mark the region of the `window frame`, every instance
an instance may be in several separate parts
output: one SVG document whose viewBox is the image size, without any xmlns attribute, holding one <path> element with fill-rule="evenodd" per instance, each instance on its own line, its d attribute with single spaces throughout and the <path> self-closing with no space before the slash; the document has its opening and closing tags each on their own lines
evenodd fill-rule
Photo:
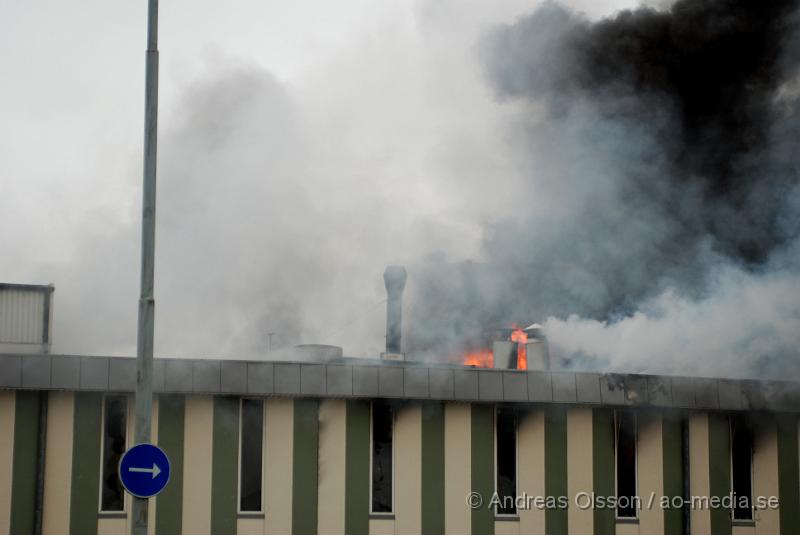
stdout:
<svg viewBox="0 0 800 535">
<path fill-rule="evenodd" d="M 730 444 L 729 451 L 730 475 L 730 490 L 732 494 L 735 492 L 734 485 L 734 464 L 733 453 L 734 449 L 733 445 L 734 441 L 734 425 L 738 423 L 748 428 L 750 435 L 749 470 L 750 490 L 749 500 L 750 508 L 750 513 L 749 518 L 735 518 L 737 508 L 734 503 L 730 510 L 730 516 L 732 523 L 740 525 L 752 525 L 755 521 L 754 498 L 755 489 L 754 488 L 755 481 L 754 476 L 755 430 L 745 420 L 742 416 L 731 415 L 728 419 L 729 423 L 729 440 Z"/>
<path fill-rule="evenodd" d="M 639 484 L 638 477 L 639 437 L 638 418 L 636 411 L 626 410 L 615 410 L 613 420 L 614 430 L 614 495 L 617 500 L 619 499 L 619 462 L 618 458 L 619 448 L 619 415 L 623 413 L 630 415 L 633 420 L 634 434 L 633 445 L 634 443 L 634 491 L 633 495 L 634 499 L 638 499 Z M 619 516 L 619 503 L 614 507 L 615 519 L 618 522 L 623 522 L 638 521 L 640 518 L 640 512 L 638 507 L 634 508 L 635 514 L 632 516 Z"/>
<path fill-rule="evenodd" d="M 514 423 L 515 470 L 514 477 L 514 513 L 499 513 L 497 504 L 493 509 L 494 517 L 502 519 L 512 519 L 519 518 L 519 510 L 516 506 L 516 497 L 519 493 L 519 411 L 509 407 L 495 406 L 494 410 L 493 427 L 493 447 L 494 451 L 493 460 L 494 475 L 493 482 L 494 491 L 499 497 L 498 480 L 498 430 L 497 426 L 498 420 L 498 414 L 500 410 L 506 410 L 513 413 Z"/>
<path fill-rule="evenodd" d="M 370 439 L 369 444 L 369 515 L 378 518 L 394 518 L 395 513 L 396 477 L 396 427 L 397 411 L 395 406 L 385 401 L 374 401 L 370 401 L 369 434 Z M 390 408 L 391 412 L 392 447 L 391 470 L 391 498 L 390 511 L 373 511 L 373 465 L 374 443 L 373 431 L 374 417 L 374 412 L 373 410 L 375 403 L 381 404 Z"/>
<path fill-rule="evenodd" d="M 257 517 L 265 515 L 265 457 L 266 435 L 266 403 L 264 398 L 246 396 L 239 399 L 238 432 L 237 492 L 237 515 L 245 517 L 252 516 Z M 260 507 L 259 511 L 242 510 L 241 492 L 242 490 L 242 449 L 243 443 L 242 439 L 243 421 L 243 406 L 245 400 L 261 401 L 262 405 L 261 456 L 261 494 Z"/>
<path fill-rule="evenodd" d="M 125 424 L 123 428 L 125 431 L 125 440 L 124 451 L 128 450 L 130 446 L 131 435 L 129 426 L 131 422 L 131 412 L 130 396 L 125 393 L 107 393 L 102 394 L 101 405 L 100 440 L 100 457 L 99 462 L 100 466 L 99 475 L 98 504 L 97 513 L 101 516 L 127 516 L 128 510 L 128 501 L 126 489 L 122 486 L 122 510 L 109 510 L 103 509 L 103 489 L 104 485 L 103 481 L 105 462 L 106 408 L 106 402 L 109 397 L 122 398 L 125 403 Z"/>
</svg>

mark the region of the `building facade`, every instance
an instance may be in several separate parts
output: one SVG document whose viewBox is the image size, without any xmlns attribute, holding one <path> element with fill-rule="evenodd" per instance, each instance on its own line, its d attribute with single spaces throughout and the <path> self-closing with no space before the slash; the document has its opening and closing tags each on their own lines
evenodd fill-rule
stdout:
<svg viewBox="0 0 800 535">
<path fill-rule="evenodd" d="M 171 479 L 165 490 L 150 502 L 150 532 L 157 535 L 417 535 L 625 534 L 772 535 L 800 533 L 800 460 L 797 419 L 800 391 L 796 384 L 652 376 L 482 369 L 346 359 L 337 362 L 313 363 L 156 359 L 152 441 L 164 449 L 171 461 Z M 10 354 L 0 356 L 0 534 L 119 535 L 130 533 L 131 498 L 122 489 L 115 471 L 121 453 L 133 444 L 134 359 Z"/>
</svg>

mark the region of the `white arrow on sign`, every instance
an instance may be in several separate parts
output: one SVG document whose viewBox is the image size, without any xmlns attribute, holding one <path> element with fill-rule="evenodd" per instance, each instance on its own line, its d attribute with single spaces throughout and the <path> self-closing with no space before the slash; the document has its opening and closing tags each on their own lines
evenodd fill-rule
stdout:
<svg viewBox="0 0 800 535">
<path fill-rule="evenodd" d="M 148 468 L 132 467 L 128 468 L 129 472 L 144 473 L 151 473 L 153 479 L 157 477 L 161 472 L 159 467 L 154 462 L 152 468 Z"/>
</svg>

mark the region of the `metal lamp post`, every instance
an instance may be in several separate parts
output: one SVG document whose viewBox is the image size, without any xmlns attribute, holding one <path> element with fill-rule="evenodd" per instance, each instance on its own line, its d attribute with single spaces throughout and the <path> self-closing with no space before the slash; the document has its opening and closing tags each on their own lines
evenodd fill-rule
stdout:
<svg viewBox="0 0 800 535">
<path fill-rule="evenodd" d="M 158 89 L 158 48 L 157 44 L 158 24 L 158 0 L 148 0 L 144 143 L 142 235 L 140 296 L 138 310 L 137 355 L 137 378 L 135 402 L 135 443 L 140 444 L 150 442 L 151 432 L 153 355 L 154 337 L 154 262 L 155 240 L 156 184 Z M 133 502 L 131 535 L 147 535 L 148 513 L 148 499 L 134 497 Z"/>
</svg>

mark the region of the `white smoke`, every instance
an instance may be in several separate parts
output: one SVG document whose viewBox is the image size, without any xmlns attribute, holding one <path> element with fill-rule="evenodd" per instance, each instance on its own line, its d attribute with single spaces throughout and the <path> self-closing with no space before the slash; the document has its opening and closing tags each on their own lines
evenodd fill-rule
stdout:
<svg viewBox="0 0 800 535">
<path fill-rule="evenodd" d="M 797 349 L 800 345 L 800 302 L 797 298 L 800 282 L 797 274 L 789 271 L 778 271 L 763 275 L 748 274 L 733 268 L 725 268 L 714 274 L 706 296 L 699 299 L 690 299 L 668 291 L 646 302 L 632 315 L 613 322 L 604 322 L 571 316 L 564 320 L 550 317 L 545 324 L 554 356 L 583 369 L 732 377 L 752 377 L 755 368 L 766 377 L 784 378 L 800 369 Z"/>
</svg>

